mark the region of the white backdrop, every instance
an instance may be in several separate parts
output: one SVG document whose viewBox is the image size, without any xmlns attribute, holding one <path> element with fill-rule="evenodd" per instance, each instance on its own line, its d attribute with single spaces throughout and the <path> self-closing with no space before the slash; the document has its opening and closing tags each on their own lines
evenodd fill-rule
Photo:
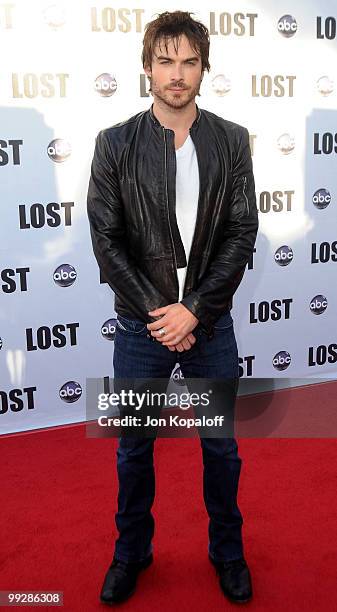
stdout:
<svg viewBox="0 0 337 612">
<path fill-rule="evenodd" d="M 0 426 L 3 433 L 85 420 L 86 378 L 113 376 L 113 361 L 115 314 L 113 293 L 106 283 L 101 283 L 97 264 L 93 255 L 86 212 L 86 196 L 96 133 L 149 107 L 152 101 L 140 60 L 144 27 L 159 11 L 180 9 L 194 11 L 192 4 L 167 2 L 164 6 L 125 2 L 121 5 L 83 1 L 70 3 L 20 2 L 0 3 L 0 30 L 3 49 L 0 74 L 0 192 L 1 196 L 0 289 Z M 245 126 L 250 131 L 260 225 L 255 251 L 235 298 L 232 312 L 240 357 L 242 379 L 273 378 L 275 386 L 291 386 L 296 377 L 302 379 L 335 377 L 337 368 L 336 285 L 337 250 L 336 181 L 337 139 L 337 56 L 336 31 L 337 9 L 336 2 L 292 1 L 289 16 L 289 3 L 266 0 L 249 2 L 212 2 L 207 9 L 193 14 L 211 30 L 210 74 L 205 73 L 197 105 Z"/>
</svg>

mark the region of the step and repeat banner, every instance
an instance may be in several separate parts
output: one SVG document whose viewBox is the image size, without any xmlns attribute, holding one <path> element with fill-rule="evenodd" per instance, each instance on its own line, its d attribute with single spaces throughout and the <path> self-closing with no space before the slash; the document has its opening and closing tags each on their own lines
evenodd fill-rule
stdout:
<svg viewBox="0 0 337 612">
<path fill-rule="evenodd" d="M 232 312 L 240 357 L 241 379 L 264 378 L 292 386 L 293 380 L 337 377 L 337 208 L 337 6 L 335 1 L 294 1 L 290 3 L 271 1 L 211 2 L 206 9 L 196 13 L 191 3 L 167 1 L 164 6 L 148 3 L 79 2 L 0 2 L 0 32 L 3 52 L 0 67 L 0 195 L 1 201 L 0 252 L 0 429 L 5 433 L 85 420 L 86 378 L 112 378 L 116 316 L 113 292 L 101 277 L 92 250 L 86 210 L 86 197 L 96 133 L 150 107 L 153 101 L 141 63 L 142 40 L 145 25 L 163 11 L 188 10 L 209 28 L 211 71 L 204 76 L 197 105 L 248 128 L 253 159 L 260 226 L 255 249 L 234 299 Z M 178 356 L 171 382 L 182 385 Z"/>
</svg>

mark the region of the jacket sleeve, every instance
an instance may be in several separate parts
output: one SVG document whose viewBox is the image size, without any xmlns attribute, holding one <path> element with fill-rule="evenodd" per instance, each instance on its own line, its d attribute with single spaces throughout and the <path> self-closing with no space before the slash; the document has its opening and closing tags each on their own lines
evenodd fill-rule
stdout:
<svg viewBox="0 0 337 612">
<path fill-rule="evenodd" d="M 87 197 L 87 208 L 93 251 L 101 271 L 111 288 L 126 304 L 135 317 L 149 323 L 159 318 L 148 315 L 148 311 L 168 304 L 167 299 L 162 296 L 138 267 L 127 251 L 127 240 L 123 207 L 119 184 L 119 179 L 116 163 L 103 129 L 96 137 Z"/>
<path fill-rule="evenodd" d="M 229 204 L 229 214 L 224 227 L 222 238 L 215 256 L 199 285 L 189 294 L 182 299 L 181 303 L 191 311 L 199 320 L 202 327 L 209 333 L 212 329 L 213 325 L 220 316 L 241 282 L 247 262 L 254 248 L 258 227 L 258 213 L 256 203 L 255 186 L 248 130 L 242 126 L 232 170 L 232 185 Z"/>
</svg>

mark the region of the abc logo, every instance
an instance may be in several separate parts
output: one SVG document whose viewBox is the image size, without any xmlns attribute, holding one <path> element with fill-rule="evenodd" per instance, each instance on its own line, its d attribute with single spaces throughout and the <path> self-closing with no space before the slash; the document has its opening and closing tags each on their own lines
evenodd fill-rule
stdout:
<svg viewBox="0 0 337 612">
<path fill-rule="evenodd" d="M 326 75 L 324 75 L 318 79 L 316 84 L 318 90 L 321 95 L 326 96 L 330 95 L 333 92 L 334 88 L 334 83 L 332 79 Z"/>
<path fill-rule="evenodd" d="M 115 77 L 114 77 L 108 73 L 103 73 L 95 79 L 94 86 L 95 91 L 104 97 L 108 97 L 114 94 L 117 88 L 117 83 Z"/>
<path fill-rule="evenodd" d="M 80 384 L 74 381 L 68 381 L 60 388 L 59 395 L 62 400 L 68 403 L 72 403 L 76 401 L 81 397 L 82 393 L 82 389 Z"/>
<path fill-rule="evenodd" d="M 310 305 L 310 309 L 312 313 L 318 315 L 323 313 L 326 309 L 328 304 L 327 299 L 325 296 L 321 295 L 317 295 L 311 300 Z"/>
<path fill-rule="evenodd" d="M 57 285 L 63 287 L 67 287 L 71 285 L 75 282 L 77 275 L 75 268 L 69 264 L 62 264 L 54 271 L 53 275 L 53 279 Z"/>
<path fill-rule="evenodd" d="M 56 4 L 48 7 L 43 11 L 43 15 L 45 23 L 50 27 L 55 30 L 60 27 L 64 25 L 66 21 L 65 12 L 63 7 L 57 7 Z"/>
<path fill-rule="evenodd" d="M 223 74 L 219 74 L 213 78 L 211 84 L 212 91 L 219 96 L 223 96 L 231 90 L 231 83 L 230 79 Z"/>
<path fill-rule="evenodd" d="M 285 351 L 279 351 L 274 357 L 272 362 L 275 369 L 282 371 L 289 367 L 289 366 L 291 362 L 291 358 L 289 353 Z"/>
<path fill-rule="evenodd" d="M 294 150 L 295 146 L 295 142 L 294 138 L 291 134 L 287 133 L 284 133 L 278 138 L 277 143 L 278 149 L 280 150 L 282 154 L 287 155 L 288 155 Z"/>
<path fill-rule="evenodd" d="M 331 195 L 330 193 L 327 189 L 321 188 L 314 193 L 312 200 L 313 204 L 319 209 L 323 209 L 327 207 L 330 204 L 331 200 Z"/>
<path fill-rule="evenodd" d="M 288 246 L 287 245 L 283 245 L 276 250 L 274 257 L 276 263 L 281 266 L 285 266 L 289 264 L 293 259 L 293 253 L 292 249 Z"/>
<path fill-rule="evenodd" d="M 179 365 L 174 371 L 171 376 L 172 380 L 177 384 L 183 386 L 185 386 L 184 378 L 181 369 Z"/>
<path fill-rule="evenodd" d="M 102 336 L 107 340 L 112 341 L 115 339 L 116 321 L 116 318 L 112 318 L 104 322 L 104 323 L 101 328 L 101 332 Z"/>
<path fill-rule="evenodd" d="M 63 139 L 54 139 L 49 143 L 47 150 L 48 155 L 51 160 L 57 163 L 61 163 L 65 161 L 69 157 L 71 153 L 71 146 L 69 142 Z"/>
<path fill-rule="evenodd" d="M 297 31 L 297 23 L 294 17 L 290 15 L 284 15 L 279 19 L 278 24 L 278 30 L 280 34 L 287 38 L 291 37 L 295 35 Z"/>
</svg>

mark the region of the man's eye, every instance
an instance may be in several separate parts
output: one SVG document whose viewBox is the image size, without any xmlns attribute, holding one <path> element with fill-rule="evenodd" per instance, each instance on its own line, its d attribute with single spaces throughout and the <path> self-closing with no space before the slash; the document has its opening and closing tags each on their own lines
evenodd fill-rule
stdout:
<svg viewBox="0 0 337 612">
<path fill-rule="evenodd" d="M 171 63 L 171 60 L 164 60 L 159 62 L 161 64 L 166 64 Z M 195 60 L 188 60 L 187 63 L 194 66 L 195 64 L 196 66 L 196 64 Z"/>
</svg>

